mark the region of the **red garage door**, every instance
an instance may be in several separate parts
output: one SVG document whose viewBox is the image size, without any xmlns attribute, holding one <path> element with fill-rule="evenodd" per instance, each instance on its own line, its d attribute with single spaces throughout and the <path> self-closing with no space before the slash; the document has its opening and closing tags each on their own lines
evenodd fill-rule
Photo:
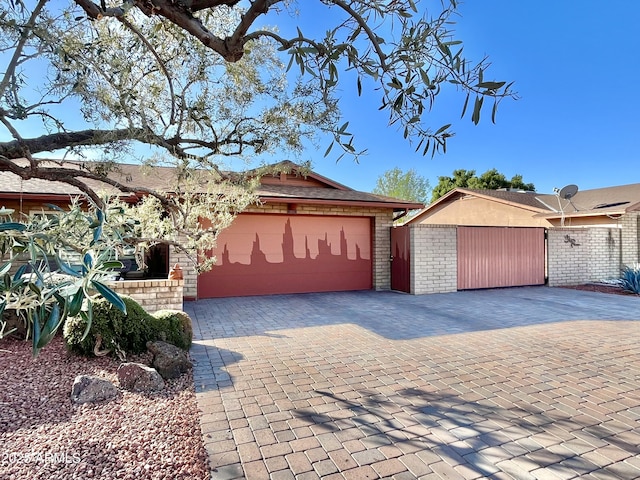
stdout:
<svg viewBox="0 0 640 480">
<path fill-rule="evenodd" d="M 292 215 L 240 214 L 231 227 L 221 233 L 214 253 L 218 262 L 211 270 L 198 276 L 198 298 L 256 295 L 372 289 L 371 220 L 367 217 L 336 217 Z"/>
</svg>

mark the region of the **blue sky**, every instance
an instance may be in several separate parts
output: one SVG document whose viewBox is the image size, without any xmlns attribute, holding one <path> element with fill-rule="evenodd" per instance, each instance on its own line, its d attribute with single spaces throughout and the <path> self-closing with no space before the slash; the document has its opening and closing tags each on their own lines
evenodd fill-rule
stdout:
<svg viewBox="0 0 640 480">
<path fill-rule="evenodd" d="M 316 172 L 358 190 L 371 191 L 382 173 L 390 168 L 414 169 L 434 186 L 439 176 L 450 175 L 454 169 L 476 170 L 478 174 L 495 167 L 509 178 L 515 174 L 523 174 L 524 181 L 534 183 L 539 192 L 547 193 L 571 183 L 587 189 L 640 182 L 640 93 L 636 87 L 640 78 L 640 36 L 637 25 L 640 20 L 640 2 L 633 0 L 537 0 L 468 0 L 460 5 L 455 36 L 464 41 L 466 57 L 474 61 L 489 55 L 492 66 L 484 79 L 514 81 L 520 100 L 506 100 L 500 105 L 496 125 L 492 124 L 488 109 L 480 125 L 474 127 L 468 116 L 460 120 L 464 94 L 439 98 L 434 112 L 425 118 L 434 129 L 451 122 L 456 136 L 449 141 L 447 154 L 424 157 L 402 138 L 401 132 L 387 124 L 388 113 L 378 111 L 379 99 L 375 92 L 366 91 L 358 98 L 354 79 L 341 86 L 341 107 L 357 146 L 370 152 L 357 164 L 346 157 L 339 162 L 322 156 L 330 140 L 322 141 L 318 150 L 310 148 L 300 160 L 311 160 Z M 318 2 L 300 4 L 307 16 L 296 19 L 267 16 L 265 22 L 293 28 L 299 21 L 306 36 L 321 35 L 328 25 L 335 25 L 338 8 L 329 9 Z M 438 8 L 438 0 L 422 0 L 423 5 Z"/>
<path fill-rule="evenodd" d="M 498 112 L 497 124 L 491 124 L 488 109 L 480 126 L 474 126 L 469 118 L 459 119 L 464 96 L 443 100 L 429 122 L 435 128 L 451 122 L 456 135 L 449 144 L 447 154 L 433 158 L 416 153 L 395 128 L 387 126 L 387 113 L 377 111 L 378 99 L 374 94 L 358 98 L 351 84 L 345 84 L 342 93 L 342 110 L 359 145 L 368 149 L 369 153 L 357 165 L 346 158 L 337 163 L 323 155 L 327 142 L 317 151 L 311 151 L 303 158 L 312 160 L 316 172 L 359 190 L 369 191 L 374 188 L 377 177 L 386 170 L 397 166 L 405 170 L 413 168 L 435 186 L 438 176 L 450 175 L 454 169 L 473 169 L 480 173 L 495 167 L 509 178 L 516 173 L 523 175 L 525 181 L 534 183 L 539 192 L 552 193 L 553 188 L 575 183 L 582 189 L 587 189 L 640 182 L 640 92 L 636 89 L 640 75 L 640 35 L 637 24 L 640 20 L 640 1 L 555 0 L 523 1 L 491 0 L 468 1 L 459 7 L 460 16 L 454 27 L 459 38 L 464 41 L 467 58 L 476 60 L 488 55 L 492 64 L 488 79 L 514 81 L 520 100 L 502 102 Z"/>
</svg>

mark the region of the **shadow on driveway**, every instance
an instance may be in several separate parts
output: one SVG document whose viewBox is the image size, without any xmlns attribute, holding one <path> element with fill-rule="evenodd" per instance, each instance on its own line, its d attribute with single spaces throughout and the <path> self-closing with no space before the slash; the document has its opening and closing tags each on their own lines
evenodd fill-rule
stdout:
<svg viewBox="0 0 640 480">
<path fill-rule="evenodd" d="M 533 287 L 434 295 L 412 296 L 388 292 L 353 292 L 217 299 L 186 303 L 186 310 L 194 319 L 194 377 L 204 443 L 210 458 L 212 480 L 322 478 L 495 479 L 591 478 L 640 479 L 640 317 L 640 298 L 543 287 Z"/>
<path fill-rule="evenodd" d="M 640 297 L 612 295 L 568 289 L 543 287 L 522 287 L 505 289 L 483 290 L 415 296 L 392 292 L 366 291 L 210 299 L 185 304 L 185 309 L 197 323 L 196 336 L 201 339 L 210 339 L 257 335 L 278 335 L 277 330 L 349 323 L 358 325 L 387 339 L 402 340 L 439 335 L 463 333 L 574 320 L 640 320 Z"/>
</svg>

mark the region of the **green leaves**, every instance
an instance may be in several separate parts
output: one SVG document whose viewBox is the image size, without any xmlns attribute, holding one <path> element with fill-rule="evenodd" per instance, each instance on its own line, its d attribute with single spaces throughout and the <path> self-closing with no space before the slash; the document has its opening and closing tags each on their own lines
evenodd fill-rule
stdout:
<svg viewBox="0 0 640 480">
<path fill-rule="evenodd" d="M 102 283 L 96 280 L 91 280 L 91 284 L 104 298 L 121 311 L 126 314 L 126 305 L 118 295 L 112 290 L 108 287 Z"/>
<path fill-rule="evenodd" d="M 3 223 L 0 223 L 0 232 L 5 231 L 13 230 L 21 232 L 26 230 L 27 226 L 24 224 L 17 222 L 7 222 Z"/>
<path fill-rule="evenodd" d="M 129 218 L 122 218 L 125 212 L 112 211 L 113 218 L 117 225 L 109 224 L 102 210 L 90 207 L 88 212 L 78 203 L 65 210 L 57 208 L 55 216 L 48 213 L 35 215 L 27 222 L 21 223 L 25 228 L 16 228 L 15 224 L 9 224 L 0 237 L 14 245 L 20 245 L 19 249 L 13 248 L 14 260 L 0 265 L 0 296 L 2 309 L 12 309 L 28 320 L 34 356 L 51 340 L 60 326 L 68 316 L 82 316 L 90 323 L 92 316 L 92 302 L 102 297 L 119 309 L 125 311 L 125 304 L 115 292 L 103 282 L 113 270 L 123 268 L 122 262 L 115 260 L 117 246 L 123 245 Z"/>
<path fill-rule="evenodd" d="M 68 316 L 76 316 L 79 314 L 82 307 L 85 296 L 85 291 L 81 288 L 79 288 L 73 296 L 68 306 Z"/>
</svg>

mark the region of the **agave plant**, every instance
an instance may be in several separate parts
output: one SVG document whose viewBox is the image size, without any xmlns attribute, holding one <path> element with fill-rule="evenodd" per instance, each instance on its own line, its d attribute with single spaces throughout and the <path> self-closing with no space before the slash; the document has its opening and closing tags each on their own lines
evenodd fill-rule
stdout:
<svg viewBox="0 0 640 480">
<path fill-rule="evenodd" d="M 640 264 L 637 263 L 630 266 L 626 266 L 622 271 L 622 275 L 620 281 L 622 288 L 626 291 L 628 291 L 636 294 L 640 294 Z"/>
</svg>

